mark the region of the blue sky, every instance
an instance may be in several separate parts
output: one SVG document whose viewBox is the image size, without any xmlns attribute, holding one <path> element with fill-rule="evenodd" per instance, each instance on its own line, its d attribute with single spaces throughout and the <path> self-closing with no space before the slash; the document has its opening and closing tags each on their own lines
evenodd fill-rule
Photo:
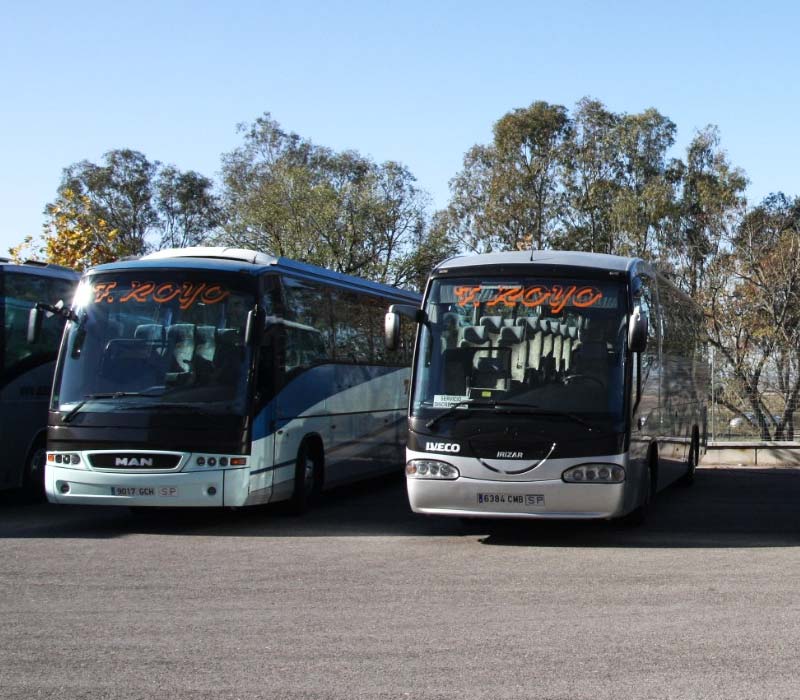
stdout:
<svg viewBox="0 0 800 700">
<path fill-rule="evenodd" d="M 751 204 L 774 190 L 800 196 L 800 140 L 796 139 L 800 62 L 796 39 L 800 5 L 774 2 L 536 2 L 406 1 L 402 3 L 269 1 L 107 3 L 0 0 L 0 253 L 42 228 L 44 204 L 53 199 L 64 166 L 85 159 L 96 162 L 110 149 L 127 147 L 141 150 L 147 157 L 217 178 L 221 154 L 242 144 L 236 126 L 268 111 L 286 129 L 337 150 L 354 149 L 378 161 L 397 160 L 407 165 L 438 208 L 448 202 L 448 181 L 460 169 L 464 152 L 473 145 L 490 141 L 492 124 L 508 110 L 540 100 L 572 107 L 583 95 L 597 98 L 615 112 L 637 112 L 653 106 L 677 123 L 679 137 L 673 155 L 680 156 L 696 129 L 716 124 L 731 162 L 747 172 Z"/>
</svg>

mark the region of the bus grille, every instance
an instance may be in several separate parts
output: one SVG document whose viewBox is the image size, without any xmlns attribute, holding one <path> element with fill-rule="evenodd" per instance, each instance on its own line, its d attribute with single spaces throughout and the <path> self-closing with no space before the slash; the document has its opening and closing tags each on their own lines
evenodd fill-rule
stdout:
<svg viewBox="0 0 800 700">
<path fill-rule="evenodd" d="M 148 453 L 133 453 L 120 452 L 116 453 L 99 453 L 88 455 L 90 463 L 94 468 L 107 469 L 141 469 L 170 470 L 176 468 L 180 462 L 182 456 L 178 454 Z"/>
</svg>

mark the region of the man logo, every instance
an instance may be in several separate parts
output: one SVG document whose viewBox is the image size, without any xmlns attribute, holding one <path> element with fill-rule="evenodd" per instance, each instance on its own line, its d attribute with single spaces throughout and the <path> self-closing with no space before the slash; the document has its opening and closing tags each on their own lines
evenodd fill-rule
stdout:
<svg viewBox="0 0 800 700">
<path fill-rule="evenodd" d="M 460 452 L 461 447 L 460 444 L 454 443 L 432 442 L 426 442 L 426 451 L 456 453 Z"/>
<path fill-rule="evenodd" d="M 155 461 L 151 458 L 144 458 L 146 457 L 138 458 L 134 457 L 130 458 L 126 457 L 115 457 L 115 466 L 120 467 L 152 467 Z"/>
</svg>

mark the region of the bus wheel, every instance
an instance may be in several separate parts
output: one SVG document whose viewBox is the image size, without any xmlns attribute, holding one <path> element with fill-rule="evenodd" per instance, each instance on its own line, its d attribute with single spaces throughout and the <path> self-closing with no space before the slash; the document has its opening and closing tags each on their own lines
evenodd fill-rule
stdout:
<svg viewBox="0 0 800 700">
<path fill-rule="evenodd" d="M 44 500 L 45 496 L 45 474 L 46 448 L 44 442 L 38 441 L 31 450 L 26 460 L 23 484 L 23 490 L 27 498 L 38 501 Z"/>
<path fill-rule="evenodd" d="M 690 486 L 694 483 L 696 470 L 699 459 L 699 438 L 696 433 L 692 435 L 692 440 L 687 461 L 687 472 L 679 479 L 678 483 L 682 486 Z"/>
<path fill-rule="evenodd" d="M 307 441 L 302 443 L 297 456 L 295 471 L 293 495 L 289 503 L 289 510 L 292 514 L 300 515 L 308 511 L 320 490 L 321 472 L 321 461 L 318 455 L 318 451 Z"/>
</svg>

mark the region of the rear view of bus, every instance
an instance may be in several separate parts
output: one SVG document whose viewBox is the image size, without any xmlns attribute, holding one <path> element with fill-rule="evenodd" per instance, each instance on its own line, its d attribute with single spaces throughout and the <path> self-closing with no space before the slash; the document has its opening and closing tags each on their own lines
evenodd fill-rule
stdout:
<svg viewBox="0 0 800 700">
<path fill-rule="evenodd" d="M 666 430 L 676 433 L 667 439 L 659 415 L 665 392 L 656 318 L 648 337 L 647 315 L 654 315 L 655 272 L 641 260 L 581 253 L 519 252 L 455 258 L 442 263 L 431 275 L 422 310 L 395 309 L 415 318 L 421 327 L 415 358 L 406 470 L 409 501 L 414 512 L 439 515 L 538 518 L 612 518 L 644 510 L 657 489 L 686 473 L 696 456 L 695 437 L 701 420 L 698 402 L 686 397 L 693 393 L 691 368 L 680 362 L 681 386 L 687 391 L 672 397 L 683 418 Z M 659 455 L 660 442 L 678 445 L 678 449 Z M 387 334 L 394 320 L 391 313 L 387 318 Z"/>
</svg>

